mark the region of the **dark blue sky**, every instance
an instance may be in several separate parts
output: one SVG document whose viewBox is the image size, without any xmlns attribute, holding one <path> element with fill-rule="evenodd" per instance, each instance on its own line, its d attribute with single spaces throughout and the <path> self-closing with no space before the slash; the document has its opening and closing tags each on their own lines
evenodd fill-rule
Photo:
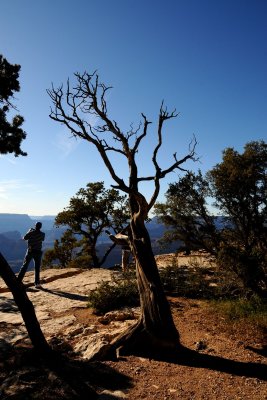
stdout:
<svg viewBox="0 0 267 400">
<path fill-rule="evenodd" d="M 25 126 L 28 136 L 22 147 L 28 154 L 27 158 L 0 157 L 0 212 L 23 212 L 36 215 L 55 214 L 68 204 L 70 197 L 89 182 L 104 180 L 107 186 L 112 182 L 96 151 L 87 144 L 75 141 L 62 127 L 49 119 L 50 100 L 45 92 L 53 81 L 56 86 L 63 83 L 77 71 L 93 71 L 97 69 L 102 81 L 114 87 L 108 98 L 109 109 L 112 117 L 126 131 L 131 123 L 138 124 L 142 112 L 153 122 L 139 157 L 143 173 L 151 172 L 151 150 L 155 144 L 156 122 L 162 98 L 170 110 L 176 108 L 180 113 L 178 118 L 168 123 L 161 156 L 162 166 L 170 165 L 174 151 L 183 156 L 187 151 L 189 143 L 194 133 L 198 141 L 197 151 L 202 162 L 187 167 L 205 171 L 220 162 L 222 150 L 226 147 L 234 147 L 241 152 L 245 143 L 252 140 L 266 139 L 267 125 L 267 0 L 225 0 L 221 1 L 211 0 L 102 0 L 51 1 L 39 2 L 32 0 L 1 2 L 0 24 L 1 28 L 0 51 L 9 61 L 21 65 L 21 91 L 17 96 L 16 104 L 26 121 Z M 162 185 L 161 197 L 167 189 L 167 184 L 177 178 L 177 174 L 171 174 Z M 116 165 L 123 175 L 127 173 L 123 163 L 118 159 Z M 143 189 L 149 195 L 149 186 Z"/>
</svg>

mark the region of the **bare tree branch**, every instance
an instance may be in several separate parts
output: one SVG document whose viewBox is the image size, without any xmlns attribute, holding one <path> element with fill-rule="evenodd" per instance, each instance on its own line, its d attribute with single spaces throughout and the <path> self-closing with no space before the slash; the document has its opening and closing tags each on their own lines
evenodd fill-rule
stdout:
<svg viewBox="0 0 267 400">
<path fill-rule="evenodd" d="M 138 192 L 138 183 L 142 181 L 155 181 L 155 189 L 148 207 L 152 207 L 160 190 L 160 180 L 175 169 L 184 170 L 181 165 L 189 159 L 194 159 L 195 153 L 196 140 L 192 141 L 188 154 L 178 161 L 175 153 L 173 156 L 175 161 L 169 168 L 162 170 L 158 162 L 158 154 L 163 142 L 162 133 L 164 122 L 178 116 L 176 110 L 169 112 L 163 101 L 160 107 L 158 123 L 158 142 L 153 152 L 152 160 L 155 170 L 155 174 L 151 176 L 139 177 L 137 167 L 135 160 L 135 156 L 140 146 L 142 139 L 146 137 L 148 130 L 148 125 L 151 123 L 142 112 L 143 124 L 142 132 L 138 135 L 141 126 L 141 122 L 136 130 L 131 129 L 125 133 L 121 131 L 116 121 L 111 120 L 108 116 L 106 97 L 107 91 L 112 88 L 99 82 L 98 74 L 94 71 L 92 75 L 86 72 L 82 74 L 76 73 L 77 85 L 71 89 L 68 79 L 67 84 L 66 97 L 64 97 L 62 84 L 57 90 L 52 84 L 52 89 L 48 90 L 48 93 L 51 98 L 55 108 L 50 111 L 50 117 L 66 126 L 74 136 L 87 140 L 95 145 L 116 184 L 114 187 L 128 193 L 132 191 Z M 130 172 L 129 181 L 129 185 L 126 185 L 116 172 L 108 156 L 108 152 L 115 152 L 121 155 L 127 159 Z M 94 118 L 99 119 L 100 123 L 95 125 L 80 115 L 84 115 L 88 114 Z M 133 136 L 137 136 L 131 149 L 130 145 L 130 140 Z"/>
<path fill-rule="evenodd" d="M 135 143 L 135 144 L 132 150 L 134 154 L 135 154 L 142 140 L 147 134 L 147 129 L 149 124 L 151 124 L 151 122 L 149 122 L 144 114 L 142 112 L 142 116 L 144 121 L 144 125 L 142 134 L 137 137 Z"/>
<path fill-rule="evenodd" d="M 50 110 L 50 117 L 54 120 L 62 123 L 70 130 L 72 134 L 94 144 L 98 150 L 114 181 L 118 184 L 119 189 L 127 193 L 129 192 L 129 188 L 124 182 L 116 173 L 109 158 L 106 153 L 107 150 L 116 151 L 126 157 L 129 150 L 128 143 L 116 124 L 113 124 L 106 114 L 106 106 L 103 102 L 103 97 L 108 88 L 98 84 L 98 77 L 95 73 L 92 75 L 86 74 L 82 75 L 76 74 L 78 81 L 78 85 L 71 93 L 69 83 L 67 83 L 67 92 L 65 100 L 63 92 L 63 85 L 56 89 L 52 85 L 52 89 L 47 91 L 54 105 L 54 109 Z M 111 132 L 114 136 L 122 145 L 122 149 L 115 148 L 114 146 L 109 146 L 106 141 L 102 141 L 94 132 Z M 94 129 L 91 123 L 80 118 L 78 111 L 80 109 L 85 113 L 97 115 L 106 124 Z M 99 88 L 102 90 L 102 108 L 98 105 L 97 92 Z M 72 112 L 68 115 L 65 110 L 65 101 L 66 99 L 67 108 Z M 95 85 L 90 81 L 95 75 Z"/>
<path fill-rule="evenodd" d="M 156 169 L 156 174 L 154 177 L 140 178 L 139 177 L 139 181 L 144 180 L 151 180 L 153 179 L 155 183 L 155 189 L 153 194 L 148 205 L 148 208 L 151 209 L 155 203 L 156 200 L 158 196 L 160 188 L 160 179 L 164 178 L 165 176 L 176 169 L 178 169 L 185 172 L 188 171 L 180 166 L 186 162 L 186 161 L 190 159 L 194 161 L 196 161 L 195 154 L 195 148 L 197 144 L 197 142 L 195 136 L 194 136 L 189 146 L 189 152 L 186 156 L 179 160 L 177 160 L 176 153 L 173 155 L 175 160 L 175 163 L 173 164 L 168 168 L 164 170 L 159 169 L 161 168 Z"/>
</svg>

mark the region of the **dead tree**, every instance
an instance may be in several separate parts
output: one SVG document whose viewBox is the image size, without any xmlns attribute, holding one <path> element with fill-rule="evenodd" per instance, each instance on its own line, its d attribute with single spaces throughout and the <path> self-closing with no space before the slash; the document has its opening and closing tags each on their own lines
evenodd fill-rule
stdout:
<svg viewBox="0 0 267 400">
<path fill-rule="evenodd" d="M 112 342 L 112 350 L 119 348 L 125 353 L 139 353 L 143 350 L 158 351 L 179 348 L 179 334 L 174 324 L 169 305 L 163 290 L 153 252 L 149 235 L 145 226 L 145 221 L 158 196 L 160 189 L 160 180 L 176 169 L 184 170 L 181 166 L 189 159 L 194 160 L 196 143 L 195 138 L 190 146 L 187 154 L 181 159 L 177 159 L 175 152 L 174 159 L 170 166 L 162 170 L 158 163 L 158 154 L 162 144 L 162 134 L 164 122 L 178 116 L 177 111 L 170 112 L 161 104 L 158 120 L 157 133 L 157 143 L 151 155 L 155 173 L 150 176 L 139 176 L 136 155 L 143 139 L 147 136 L 148 128 L 150 123 L 144 114 L 142 114 L 142 121 L 136 131 L 132 128 L 127 132 L 122 132 L 117 123 L 109 117 L 107 109 L 106 94 L 110 88 L 100 82 L 97 73 L 85 74 L 75 73 L 76 85 L 71 87 L 69 80 L 65 90 L 63 86 L 57 88 L 53 87 L 47 91 L 52 101 L 50 115 L 52 119 L 65 125 L 74 137 L 81 138 L 95 146 L 115 183 L 114 187 L 129 195 L 130 213 L 130 230 L 129 237 L 131 250 L 136 262 L 136 270 L 141 306 L 141 315 L 139 321 L 119 337 Z M 116 170 L 116 165 L 111 162 L 110 153 L 115 153 L 126 159 L 129 171 L 129 178 L 126 183 Z M 139 190 L 139 183 L 148 181 L 154 182 L 154 190 L 151 198 L 148 202 Z M 92 120 L 98 121 L 93 125 Z"/>
<path fill-rule="evenodd" d="M 13 296 L 15 302 L 18 308 L 21 313 L 23 319 L 30 338 L 35 350 L 40 354 L 46 356 L 48 356 L 53 353 L 45 338 L 41 330 L 40 325 L 37 319 L 34 308 L 32 303 L 29 299 L 27 295 L 26 291 L 23 285 L 18 280 L 7 262 L 0 252 L 0 275 L 3 279 L 7 286 L 10 290 Z"/>
</svg>

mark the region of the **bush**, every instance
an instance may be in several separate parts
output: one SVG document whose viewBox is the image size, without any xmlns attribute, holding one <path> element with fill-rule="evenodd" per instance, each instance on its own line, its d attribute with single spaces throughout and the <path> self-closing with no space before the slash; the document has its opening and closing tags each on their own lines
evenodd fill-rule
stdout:
<svg viewBox="0 0 267 400">
<path fill-rule="evenodd" d="M 164 290 L 169 294 L 183 297 L 209 299 L 220 299 L 235 298 L 246 292 L 245 291 L 242 284 L 231 272 L 222 271 L 215 267 L 213 268 L 204 267 L 200 265 L 178 266 L 173 264 L 173 265 L 160 269 L 159 271 Z"/>
<path fill-rule="evenodd" d="M 209 280 L 205 279 L 205 270 L 200 268 L 196 270 L 186 267 L 169 266 L 160 270 L 160 275 L 163 286 L 165 291 L 170 294 L 174 294 L 178 296 L 184 297 L 197 298 L 209 298 L 213 297 L 214 288 L 210 286 Z"/>
<path fill-rule="evenodd" d="M 232 300 L 222 301 L 214 303 L 215 308 L 220 312 L 224 314 L 228 319 L 233 320 L 237 320 L 246 319 L 251 321 L 259 325 L 267 327 L 267 301 L 261 298 L 256 295 L 252 295 L 250 299 L 245 298 L 241 298 Z"/>
<path fill-rule="evenodd" d="M 116 310 L 126 307 L 133 307 L 139 305 L 139 295 L 136 280 L 127 278 L 120 280 L 114 280 L 110 282 L 102 282 L 98 288 L 91 291 L 88 297 L 88 306 L 93 308 L 96 314 L 104 314 L 109 311 Z"/>
</svg>

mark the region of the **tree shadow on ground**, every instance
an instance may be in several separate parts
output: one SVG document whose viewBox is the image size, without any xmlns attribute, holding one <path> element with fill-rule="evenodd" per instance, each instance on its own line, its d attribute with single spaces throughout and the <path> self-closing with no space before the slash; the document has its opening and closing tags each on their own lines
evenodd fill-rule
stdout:
<svg viewBox="0 0 267 400">
<path fill-rule="evenodd" d="M 70 271 L 62 271 L 62 273 L 49 277 L 42 279 L 42 283 L 49 283 L 57 280 L 60 279 L 68 278 L 73 276 L 81 274 L 84 270 L 80 269 L 76 269 L 78 270 Z M 24 284 L 25 288 L 29 291 L 35 291 L 34 287 L 34 283 L 24 282 Z M 10 289 L 8 287 L 4 286 L 5 287 L 0 287 L 0 293 L 5 293 L 10 292 Z M 30 271 L 29 269 L 29 272 L 32 272 L 32 270 Z"/>
<path fill-rule="evenodd" d="M 263 345 L 261 349 L 250 346 L 246 346 L 247 349 L 252 351 L 264 357 L 267 357 L 267 345 Z"/>
<path fill-rule="evenodd" d="M 62 273 L 61 273 L 57 275 L 53 276 L 42 279 L 42 282 L 45 283 L 49 283 L 57 280 L 60 279 L 66 278 L 81 274 L 81 273 L 85 271 L 82 269 L 79 269 L 71 271 L 66 271 L 62 270 Z"/>
<path fill-rule="evenodd" d="M 88 296 L 81 295 L 67 292 L 57 290 L 53 290 L 45 288 L 42 288 L 41 290 L 48 293 L 61 297 L 64 297 L 69 299 L 74 300 L 85 302 L 88 301 Z"/>
<path fill-rule="evenodd" d="M 99 390 L 109 390 L 113 391 L 118 390 L 124 390 L 133 387 L 132 380 L 130 377 L 117 371 L 111 367 L 98 361 L 87 361 L 80 360 L 76 361 L 70 361 L 70 367 L 74 370 L 78 369 L 79 370 L 81 369 L 84 379 L 90 379 L 91 385 Z"/>
<path fill-rule="evenodd" d="M 112 391 L 128 389 L 133 386 L 131 378 L 100 362 L 92 362 L 84 360 L 71 359 L 57 351 L 53 351 L 53 357 L 46 358 L 38 356 L 34 351 L 31 346 L 26 347 L 25 345 L 11 348 L 1 349 L 0 354 L 2 362 L 0 362 L 0 389 L 4 399 L 10 397 L 18 399 L 30 398 L 47 399 L 58 398 L 71 399 L 94 399 L 99 398 L 97 394 L 105 390 Z"/>
<path fill-rule="evenodd" d="M 9 299 L 5 297 L 1 297 L 0 295 L 0 311 L 5 312 L 14 313 L 18 313 L 18 309 L 16 304 L 14 300 L 13 299 Z"/>
<path fill-rule="evenodd" d="M 216 371 L 234 375 L 239 376 L 243 376 L 253 378 L 257 378 L 261 380 L 267 381 L 267 365 L 253 362 L 245 362 L 228 359 L 218 356 L 208 354 L 200 353 L 196 351 L 185 348 L 181 348 L 181 350 L 174 352 L 170 355 L 165 356 L 161 355 L 158 357 L 152 357 L 156 360 L 196 368 L 202 368 Z"/>
</svg>

